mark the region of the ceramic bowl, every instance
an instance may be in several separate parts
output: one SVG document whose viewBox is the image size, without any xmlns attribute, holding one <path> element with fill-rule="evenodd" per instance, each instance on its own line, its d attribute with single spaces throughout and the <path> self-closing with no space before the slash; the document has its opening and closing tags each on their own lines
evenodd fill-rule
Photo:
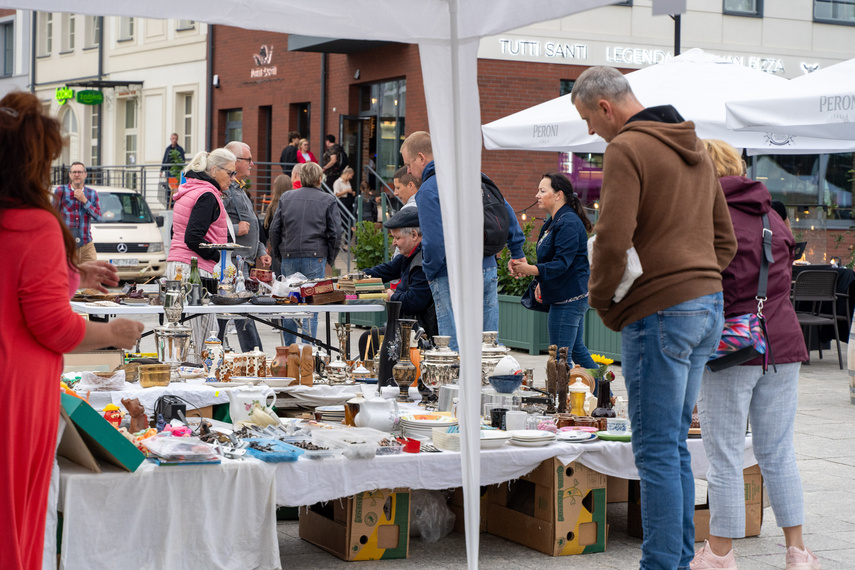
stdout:
<svg viewBox="0 0 855 570">
<path fill-rule="evenodd" d="M 496 375 L 488 377 L 491 385 L 497 392 L 507 394 L 513 393 L 515 391 L 521 386 L 524 376 L 523 374 L 514 374 L 510 375 Z"/>
</svg>

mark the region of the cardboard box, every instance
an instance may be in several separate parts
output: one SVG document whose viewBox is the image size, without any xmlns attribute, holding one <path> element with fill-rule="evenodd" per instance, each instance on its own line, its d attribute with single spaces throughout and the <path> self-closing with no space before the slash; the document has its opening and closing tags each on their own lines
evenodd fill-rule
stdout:
<svg viewBox="0 0 855 570">
<path fill-rule="evenodd" d="M 114 350 L 101 350 L 79 353 L 70 353 L 64 355 L 64 363 L 63 372 L 94 371 L 105 372 L 113 370 L 124 363 L 124 355 L 121 349 Z"/>
<path fill-rule="evenodd" d="M 465 534 L 464 507 L 464 495 L 462 487 L 457 487 L 454 491 L 448 503 L 450 510 L 454 513 L 456 518 L 453 530 L 458 533 Z M 488 507 L 487 486 L 483 486 L 479 488 L 481 493 L 480 504 L 480 533 L 487 532 L 487 513 Z"/>
<path fill-rule="evenodd" d="M 408 558 L 410 503 L 410 493 L 408 489 L 387 490 L 361 492 L 351 497 L 300 508 L 299 517 L 299 537 L 347 561 Z"/>
<path fill-rule="evenodd" d="M 745 537 L 759 536 L 763 518 L 763 482 L 759 467 L 756 465 L 743 470 L 745 497 Z M 640 481 L 631 481 L 629 487 L 628 506 L 627 533 L 632 536 L 643 538 L 643 531 L 641 523 L 640 492 Z M 705 504 L 695 505 L 694 521 L 695 529 L 695 541 L 700 542 L 709 538 L 710 511 L 708 496 Z"/>
<path fill-rule="evenodd" d="M 628 492 L 629 480 L 611 476 L 607 476 L 607 503 L 623 502 L 627 502 L 628 498 Z"/>
<path fill-rule="evenodd" d="M 488 532 L 553 556 L 600 552 L 606 549 L 606 476 L 576 462 L 564 465 L 554 457 L 545 461 L 535 470 L 515 481 L 489 487 L 487 528 Z"/>
<path fill-rule="evenodd" d="M 66 394 L 61 394 L 62 409 L 68 418 L 68 422 L 57 450 L 58 454 L 96 472 L 101 472 L 95 458 L 106 461 L 132 473 L 145 459 L 143 453 L 85 401 Z"/>
<path fill-rule="evenodd" d="M 301 286 L 300 289 L 300 293 L 301 297 L 305 298 L 310 296 L 333 292 L 335 288 L 332 280 L 327 279 L 318 282 L 313 285 Z"/>
</svg>

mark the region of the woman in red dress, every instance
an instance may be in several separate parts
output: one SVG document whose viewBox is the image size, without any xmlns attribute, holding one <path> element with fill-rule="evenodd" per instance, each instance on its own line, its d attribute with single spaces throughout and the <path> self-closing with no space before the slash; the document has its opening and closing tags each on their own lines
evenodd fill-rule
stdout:
<svg viewBox="0 0 855 570">
<path fill-rule="evenodd" d="M 75 246 L 71 235 L 52 206 L 50 192 L 50 163 L 61 154 L 62 142 L 59 122 L 43 114 L 40 101 L 32 94 L 14 91 L 0 100 L 0 241 L 4 246 L 3 268 L 0 277 L 0 452 L 0 567 L 15 569 L 41 569 L 47 499 L 57 435 L 63 353 L 87 351 L 108 346 L 132 347 L 143 331 L 142 323 L 118 318 L 109 323 L 89 323 L 73 312 L 68 300 L 78 284 L 106 291 L 101 284 L 118 285 L 116 270 L 105 262 L 90 262 L 78 268 L 74 260 Z"/>
</svg>

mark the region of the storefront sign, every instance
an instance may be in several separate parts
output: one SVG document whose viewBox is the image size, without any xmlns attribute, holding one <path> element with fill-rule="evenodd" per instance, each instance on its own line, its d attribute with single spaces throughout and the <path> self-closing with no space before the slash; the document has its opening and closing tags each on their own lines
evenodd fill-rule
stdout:
<svg viewBox="0 0 855 570">
<path fill-rule="evenodd" d="M 63 105 L 66 101 L 74 98 L 74 91 L 68 87 L 65 86 L 61 87 L 57 87 L 55 93 L 55 97 L 59 105 Z"/>
<path fill-rule="evenodd" d="M 584 44 L 569 44 L 557 42 L 542 42 L 534 40 L 519 40 L 499 39 L 501 53 L 504 55 L 540 57 L 541 54 L 549 58 L 572 59 L 588 59 L 588 46 Z"/>
<path fill-rule="evenodd" d="M 276 76 L 278 72 L 277 67 L 269 65 L 271 63 L 273 50 L 273 46 L 261 45 L 258 54 L 253 54 L 253 59 L 257 67 L 250 69 L 250 78 L 263 78 Z"/>
<path fill-rule="evenodd" d="M 76 98 L 77 102 L 86 105 L 99 105 L 103 103 L 104 99 L 103 92 L 95 90 L 85 90 L 77 92 Z"/>
</svg>

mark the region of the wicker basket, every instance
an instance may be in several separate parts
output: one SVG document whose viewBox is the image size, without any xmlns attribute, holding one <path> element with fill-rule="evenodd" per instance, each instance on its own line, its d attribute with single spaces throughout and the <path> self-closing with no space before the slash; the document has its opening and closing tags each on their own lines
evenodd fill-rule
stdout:
<svg viewBox="0 0 855 570">
<path fill-rule="evenodd" d="M 139 383 L 142 388 L 146 388 L 156 386 L 166 386 L 170 384 L 171 368 L 169 364 L 149 364 L 147 365 L 140 365 L 139 370 Z"/>
</svg>

